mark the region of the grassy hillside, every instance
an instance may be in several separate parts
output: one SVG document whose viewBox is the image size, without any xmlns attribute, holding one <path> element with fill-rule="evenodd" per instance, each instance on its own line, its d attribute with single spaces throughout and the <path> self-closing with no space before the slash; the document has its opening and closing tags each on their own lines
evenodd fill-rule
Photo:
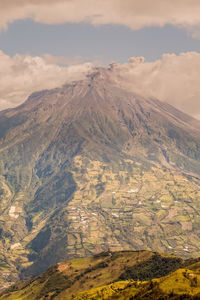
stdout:
<svg viewBox="0 0 200 300">
<path fill-rule="evenodd" d="M 0 297 L 1 300 L 6 299 L 11 300 L 62 299 L 115 299 L 117 296 L 120 299 L 131 299 L 131 296 L 137 296 L 137 299 L 147 299 L 145 295 L 156 295 L 181 294 L 186 293 L 190 295 L 195 295 L 200 292 L 199 283 L 200 277 L 199 273 L 200 269 L 200 263 L 195 260 L 183 260 L 177 257 L 173 256 L 155 253 L 148 251 L 124 251 L 122 252 L 107 252 L 88 258 L 77 259 L 66 262 L 60 263 L 50 268 L 43 274 L 31 280 L 20 282 L 14 285 L 2 295 Z M 186 268 L 187 265 L 193 263 L 193 265 Z M 158 299 L 153 297 L 148 299 Z M 162 277 L 168 273 L 169 275 Z"/>
<path fill-rule="evenodd" d="M 139 281 L 121 281 L 104 286 L 84 292 L 79 293 L 72 299 L 81 300 L 118 299 L 122 300 L 133 299 L 143 300 L 148 300 L 171 299 L 175 300 L 188 299 L 200 299 L 200 269 L 198 264 L 198 268 L 195 267 L 195 271 L 190 265 L 187 269 L 179 269 L 167 276 L 161 278 L 143 282 Z M 57 299 L 63 299 L 58 297 Z"/>
</svg>

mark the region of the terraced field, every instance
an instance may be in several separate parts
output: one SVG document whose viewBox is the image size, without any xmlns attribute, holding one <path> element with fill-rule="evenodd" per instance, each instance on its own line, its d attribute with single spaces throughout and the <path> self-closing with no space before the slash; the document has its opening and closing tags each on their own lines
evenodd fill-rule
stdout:
<svg viewBox="0 0 200 300">
<path fill-rule="evenodd" d="M 93 251 L 98 251 L 103 250 L 103 245 L 111 250 L 115 251 L 125 249 L 146 249 L 157 250 L 163 252 L 171 252 L 186 257 L 191 255 L 198 256 L 199 252 L 200 242 L 198 237 L 199 231 L 195 233 L 194 229 L 198 228 L 199 211 L 200 203 L 198 200 L 200 195 L 200 183 L 199 179 L 186 176 L 171 169 L 161 168 L 155 164 L 149 171 L 141 170 L 141 165 L 130 160 L 123 162 L 119 166 L 115 166 L 111 169 L 104 164 L 98 161 L 91 161 L 88 168 L 80 157 L 76 157 L 75 161 L 76 171 L 74 174 L 74 178 L 77 184 L 77 189 L 72 200 L 66 210 L 70 225 L 68 228 L 68 249 L 73 252 L 75 247 L 79 254 L 85 255 L 84 250 Z"/>
<path fill-rule="evenodd" d="M 24 215 L 22 202 L 23 198 L 22 193 L 16 197 L 12 205 L 6 207 L 1 219 L 11 231 L 14 230 L 15 234 L 11 241 L 8 236 L 7 243 L 3 245 L 7 263 L 1 264 L 1 272 L 5 279 L 11 280 L 18 279 L 15 267 L 20 264 L 21 269 L 28 267 L 31 271 L 32 259 L 37 255 L 38 247 L 45 248 L 45 243 L 49 242 L 47 221 L 51 220 L 51 235 L 56 237 L 57 233 L 65 228 L 65 233 L 61 251 L 66 252 L 68 258 L 88 256 L 93 253 L 98 253 L 105 250 L 117 251 L 122 250 L 138 250 L 145 249 L 155 251 L 173 253 L 182 257 L 199 256 L 200 243 L 199 214 L 200 203 L 198 200 L 200 196 L 200 180 L 165 167 L 161 168 L 155 164 L 148 170 L 141 170 L 141 164 L 129 159 L 111 167 L 99 161 L 92 161 L 88 164 L 87 159 L 77 156 L 71 169 L 77 188 L 68 206 L 62 208 L 56 218 L 46 215 L 36 214 L 33 220 L 33 226 L 30 231 L 21 232 L 23 228 L 21 224 Z M 1 186 L 8 204 L 11 192 L 5 184 Z M 49 257 L 54 249 L 48 249 L 41 255 Z M 33 265 L 33 270 L 40 264 L 40 260 Z M 18 236 L 24 235 L 24 239 L 19 239 Z M 42 230 L 44 236 L 37 234 Z M 29 250 L 30 244 L 33 249 Z M 3 261 L 5 256 L 1 256 Z"/>
</svg>

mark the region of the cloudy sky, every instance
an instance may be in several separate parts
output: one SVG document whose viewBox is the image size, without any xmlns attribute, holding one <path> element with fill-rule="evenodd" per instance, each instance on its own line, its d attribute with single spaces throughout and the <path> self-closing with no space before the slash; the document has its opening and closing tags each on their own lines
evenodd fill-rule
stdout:
<svg viewBox="0 0 200 300">
<path fill-rule="evenodd" d="M 30 93 L 36 90 L 58 86 L 68 81 L 78 79 L 91 70 L 96 64 L 105 66 L 113 62 L 118 62 L 116 71 L 132 88 L 146 96 L 153 96 L 172 104 L 195 117 L 200 118 L 200 16 L 200 0 L 194 0 L 93 0 L 0 0 L 0 74 L 1 78 L 0 85 L 0 109 L 11 107 L 23 102 Z"/>
</svg>

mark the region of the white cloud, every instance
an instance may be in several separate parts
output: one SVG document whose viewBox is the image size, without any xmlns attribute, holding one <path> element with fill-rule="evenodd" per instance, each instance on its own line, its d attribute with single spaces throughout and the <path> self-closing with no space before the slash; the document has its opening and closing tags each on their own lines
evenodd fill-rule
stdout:
<svg viewBox="0 0 200 300">
<path fill-rule="evenodd" d="M 50 59 L 55 62 L 51 62 L 44 58 L 40 57 L 34 57 L 27 55 L 15 55 L 13 58 L 7 55 L 0 51 L 0 76 L 1 80 L 0 85 L 0 110 L 15 106 L 20 104 L 24 102 L 25 100 L 32 92 L 43 89 L 50 89 L 61 85 L 67 82 L 83 78 L 85 73 L 86 74 L 93 69 L 93 63 L 85 63 L 66 67 L 62 67 L 55 64 L 57 57 L 50 56 Z"/>
<path fill-rule="evenodd" d="M 31 18 L 37 22 L 40 22 L 48 24 L 56 24 L 70 22 L 76 23 L 83 22 L 87 22 L 94 25 L 107 24 L 121 24 L 129 27 L 134 30 L 148 26 L 163 26 L 166 24 L 170 24 L 181 27 L 187 28 L 194 33 L 194 36 L 198 36 L 195 33 L 200 25 L 200 0 L 155 0 L 153 1 L 143 0 L 75 0 L 3 0 L 0 3 L 0 27 L 6 28 L 8 24 L 16 20 L 27 18 Z"/>
<path fill-rule="evenodd" d="M 130 58 L 128 63 L 122 64 L 113 64 L 113 78 L 118 79 L 118 84 L 129 90 L 131 90 L 147 97 L 154 97 L 167 102 L 187 113 L 200 118 L 200 87 L 199 83 L 200 65 L 200 53 L 192 52 L 187 52 L 179 55 L 171 54 L 164 54 L 162 59 L 151 62 L 145 62 L 144 57 L 134 57 Z M 95 63 L 86 63 L 69 66 L 59 66 L 55 64 L 65 61 L 64 57 L 59 58 L 48 55 L 41 57 L 34 57 L 27 55 L 18 55 L 11 57 L 0 51 L 0 75 L 1 79 L 0 86 L 0 109 L 16 106 L 24 101 L 32 92 L 43 89 L 50 89 L 71 81 L 82 79 L 88 73 L 93 72 Z M 70 59 L 66 58 L 66 62 Z"/>
<path fill-rule="evenodd" d="M 194 52 L 187 52 L 179 55 L 171 54 L 164 54 L 161 60 L 159 60 L 152 62 L 145 62 L 143 57 L 135 58 L 130 58 L 128 63 L 122 65 L 116 64 L 114 68 L 116 76 L 123 86 L 147 97 L 154 97 L 167 102 L 181 110 L 194 116 L 199 118 L 200 112 L 200 86 L 199 82 L 200 66 L 200 53 Z"/>
</svg>

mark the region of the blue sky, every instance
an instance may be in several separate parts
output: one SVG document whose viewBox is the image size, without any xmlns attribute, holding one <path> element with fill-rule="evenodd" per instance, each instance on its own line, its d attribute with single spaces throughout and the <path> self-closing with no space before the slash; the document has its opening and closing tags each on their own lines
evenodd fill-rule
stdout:
<svg viewBox="0 0 200 300">
<path fill-rule="evenodd" d="M 0 49 L 5 53 L 12 56 L 17 53 L 41 56 L 47 53 L 56 56 L 66 56 L 70 58 L 78 56 L 82 57 L 86 61 L 99 61 L 105 64 L 115 61 L 122 63 L 126 62 L 130 56 L 144 56 L 147 61 L 152 61 L 162 57 L 162 53 L 173 53 L 178 54 L 182 52 L 193 51 L 200 51 L 200 39 L 194 39 L 186 30 L 171 25 L 167 25 L 160 27 L 153 26 L 137 30 L 133 30 L 123 25 L 104 25 L 94 26 L 85 23 L 73 24 L 68 24 L 50 25 L 39 23 L 27 19 L 14 22 L 9 25 L 7 30 L 0 33 Z"/>
</svg>

